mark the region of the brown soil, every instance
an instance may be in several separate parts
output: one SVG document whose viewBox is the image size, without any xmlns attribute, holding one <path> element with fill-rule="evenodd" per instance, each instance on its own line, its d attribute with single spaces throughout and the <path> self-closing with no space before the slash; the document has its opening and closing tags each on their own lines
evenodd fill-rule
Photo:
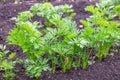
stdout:
<svg viewBox="0 0 120 80">
<path fill-rule="evenodd" d="M 98 61 L 93 65 L 89 66 L 87 70 L 83 70 L 79 68 L 80 69 L 75 70 L 73 69 L 67 72 L 68 73 L 63 73 L 59 70 L 54 74 L 53 74 L 49 72 L 43 72 L 43 74 L 39 80 L 120 80 L 120 54 L 116 54 L 112 57 L 109 57 L 103 61 L 102 62 Z M 11 46 L 7 44 L 6 39 L 8 35 L 8 32 L 15 26 L 15 22 L 11 20 L 11 18 L 16 16 L 19 12 L 24 11 L 29 9 L 32 4 L 39 2 L 44 2 L 41 0 L 27 0 L 23 2 L 16 4 L 12 3 L 14 2 L 13 0 L 9 0 L 5 3 L 4 4 L 1 0 L 0 3 L 0 44 L 5 44 L 7 45 L 7 49 L 11 51 L 12 52 L 16 52 L 18 53 L 16 57 L 23 58 L 25 58 L 25 55 L 23 54 L 21 49 L 16 46 Z M 57 0 L 49 0 L 52 4 L 56 5 L 68 3 L 66 4 L 72 4 L 73 6 L 73 8 L 77 14 L 74 19 L 75 20 L 76 20 L 78 25 L 79 25 L 79 20 L 87 18 L 87 17 L 91 14 L 85 11 L 84 10 L 85 7 L 90 4 L 94 4 L 94 3 L 99 1 L 97 0 L 92 0 L 92 2 L 89 2 L 89 0 L 61 0 L 60 2 Z M 16 78 L 13 80 L 34 80 L 36 79 L 32 79 L 26 75 L 25 75 L 23 66 L 19 64 L 15 66 L 17 67 L 16 68 L 20 70 L 20 71 L 16 73 Z M 0 74 L 0 80 L 4 80 L 2 78 L 1 71 Z"/>
</svg>

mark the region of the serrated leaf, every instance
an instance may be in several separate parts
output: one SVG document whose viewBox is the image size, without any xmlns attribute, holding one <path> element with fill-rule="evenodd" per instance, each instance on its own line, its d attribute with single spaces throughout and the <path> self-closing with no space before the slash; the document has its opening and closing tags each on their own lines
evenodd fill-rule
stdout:
<svg viewBox="0 0 120 80">
<path fill-rule="evenodd" d="M 8 59 L 13 59 L 15 57 L 16 53 L 15 52 L 11 53 L 8 57 Z"/>
</svg>

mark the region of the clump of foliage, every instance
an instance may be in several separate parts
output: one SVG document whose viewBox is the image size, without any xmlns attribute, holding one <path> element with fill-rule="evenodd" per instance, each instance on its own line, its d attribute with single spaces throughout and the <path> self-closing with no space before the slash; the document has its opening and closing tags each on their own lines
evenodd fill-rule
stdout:
<svg viewBox="0 0 120 80">
<path fill-rule="evenodd" d="M 108 19 L 112 19 L 117 16 L 119 15 L 120 9 L 119 11 L 120 7 L 119 8 L 120 4 L 120 1 L 118 0 L 106 0 L 108 1 L 104 0 L 100 0 L 100 3 L 96 3 L 96 7 L 100 9 L 98 10 L 102 10 L 100 11 L 104 12 Z"/>
<path fill-rule="evenodd" d="M 25 63 L 26 71 L 26 75 L 27 73 L 30 77 L 34 77 L 33 76 L 37 78 L 35 79 L 38 79 L 40 75 L 41 75 L 43 71 L 47 71 L 49 68 L 48 63 L 47 65 L 48 60 L 46 59 L 40 59 L 42 58 L 35 60 L 37 61 L 30 59 L 32 60 L 28 60 L 28 59 L 23 63 Z"/>
<path fill-rule="evenodd" d="M 120 1 L 118 0 L 105 0 L 107 1 L 103 0 L 99 0 L 99 3 L 96 4 L 100 4 L 105 5 L 109 7 L 111 6 L 115 6 L 120 5 Z M 103 5 L 103 7 L 104 7 L 104 6 Z"/>
<path fill-rule="evenodd" d="M 53 74 L 59 66 L 62 70 L 64 72 L 74 67 L 75 68 L 81 67 L 84 69 L 86 69 L 91 56 L 93 50 L 97 50 L 96 57 L 100 60 L 107 57 L 108 54 L 109 56 L 109 51 L 114 42 L 118 41 L 120 38 L 120 29 L 117 27 L 120 25 L 119 23 L 112 20 L 113 18 L 117 16 L 113 11 L 113 7 L 109 7 L 107 4 L 99 3 L 101 4 L 96 4 L 96 7 L 92 5 L 89 6 L 85 8 L 85 10 L 91 12 L 93 15 L 88 18 L 86 19 L 88 20 L 80 20 L 80 22 L 84 25 L 84 29 L 82 30 L 77 29 L 76 26 L 77 26 L 75 21 L 73 21 L 73 17 L 75 16 L 74 10 L 71 8 L 73 7 L 66 4 L 64 5 L 54 6 L 50 3 L 46 3 L 42 4 L 38 3 L 31 7 L 29 11 L 25 11 L 20 13 L 19 14 L 16 18 L 16 25 L 13 30 L 11 30 L 7 39 L 9 43 L 10 44 L 17 45 L 22 48 L 23 52 L 27 55 L 27 58 L 29 58 L 24 61 L 24 64 L 26 68 L 26 74 L 27 74 L 38 79 L 40 75 L 41 75 L 43 71 L 52 70 Z M 44 23 L 38 20 L 34 21 L 33 21 L 36 16 L 38 17 L 36 18 L 44 18 Z M 110 15 L 112 14 L 116 15 Z"/>
<path fill-rule="evenodd" d="M 3 72 L 3 76 L 5 79 L 6 80 L 11 80 L 15 77 L 14 68 L 14 67 L 16 63 L 17 62 L 12 60 L 16 54 L 17 53 L 10 53 L 8 57 L 6 57 L 6 54 L 10 51 L 6 50 L 6 46 L 1 44 L 0 47 L 0 70 L 4 71 Z"/>
<path fill-rule="evenodd" d="M 113 13 L 117 15 L 119 18 L 120 20 L 120 5 L 116 6 L 115 7 L 113 10 Z"/>
<path fill-rule="evenodd" d="M 111 0 L 111 3 L 112 1 L 114 5 L 120 5 L 120 1 L 118 0 Z"/>
<path fill-rule="evenodd" d="M 39 27 L 37 22 L 30 23 L 32 22 L 28 21 L 25 21 L 32 16 L 28 15 L 30 16 L 26 16 L 31 13 L 29 11 L 25 11 L 25 12 L 20 13 L 17 18 L 16 20 L 17 24 L 16 26 L 10 33 L 11 36 L 8 37 L 9 41 L 12 41 L 12 43 L 10 42 L 11 44 L 15 44 L 20 46 L 23 50 L 24 54 L 25 52 L 28 58 L 28 59 L 27 63 L 25 60 L 26 72 L 26 73 L 30 75 L 32 77 L 36 77 L 37 79 L 40 75 L 43 69 L 44 70 L 45 70 L 44 67 L 41 67 L 45 65 L 45 64 L 43 64 L 47 62 L 41 61 L 37 61 L 42 58 L 43 53 L 42 52 L 42 48 L 44 45 L 41 38 L 40 38 L 42 34 L 38 31 L 38 29 L 40 26 Z M 40 71 L 36 71 L 36 69 L 35 71 L 36 67 L 40 69 Z M 36 65 L 33 65 L 33 61 L 35 63 L 36 61 Z M 46 66 L 48 65 L 47 63 L 46 65 Z M 33 74 L 37 73 L 36 74 L 36 75 Z M 35 70 L 34 72 L 32 71 Z M 28 71 L 29 70 L 31 71 Z"/>
<path fill-rule="evenodd" d="M 119 40 L 120 38 L 120 29 L 118 28 L 120 24 L 118 23 L 120 22 L 116 22 L 112 20 L 115 16 L 116 16 L 118 15 L 113 16 L 114 14 L 113 12 L 114 8 L 112 9 L 113 8 L 109 8 L 112 7 L 108 5 L 110 4 L 106 4 L 105 6 L 100 6 L 104 4 L 101 3 L 96 5 L 98 7 L 93 7 L 95 6 L 91 5 L 85 8 L 85 10 L 91 12 L 93 15 L 88 18 L 87 17 L 87 21 L 82 20 L 81 23 L 83 23 L 85 26 L 85 28 L 88 28 L 88 26 L 92 28 L 93 30 L 92 34 L 91 35 L 94 40 L 90 41 L 94 43 L 95 42 L 94 46 L 97 50 L 98 51 L 97 56 L 99 60 L 102 60 L 102 58 L 106 58 L 108 54 L 111 47 L 112 47 L 113 43 Z M 108 6 L 110 7 L 108 8 L 104 8 L 106 7 Z M 89 33 L 88 35 L 90 35 Z"/>
<path fill-rule="evenodd" d="M 57 66 L 62 67 L 63 72 L 73 67 L 72 66 L 73 62 L 74 54 L 72 51 L 74 50 L 74 47 L 71 46 L 70 41 L 80 33 L 76 28 L 75 30 L 76 24 L 72 19 L 75 14 L 71 8 L 73 6 L 63 5 L 52 7 L 54 6 L 49 3 L 46 3 L 42 4 L 36 4 L 30 8 L 31 11 L 25 11 L 19 14 L 16 18 L 16 26 L 9 34 L 8 41 L 10 44 L 14 44 L 20 46 L 26 54 L 28 58 L 28 63 L 26 66 L 26 73 L 32 77 L 34 77 L 38 78 L 41 74 L 42 70 L 43 71 L 49 70 L 49 66 L 48 63 L 51 63 L 52 71 L 55 72 Z M 46 28 L 40 31 L 38 30 L 44 26 L 38 24 L 40 24 L 38 21 L 32 22 L 32 17 L 36 16 L 44 18 L 45 18 L 45 24 Z M 36 66 L 38 70 L 39 69 L 38 73 L 37 71 L 33 73 L 32 69 L 33 70 L 36 70 Z M 31 63 L 34 64 L 36 65 L 31 65 Z M 54 26 L 54 28 L 51 27 Z M 45 60 L 46 59 L 48 60 Z"/>
</svg>

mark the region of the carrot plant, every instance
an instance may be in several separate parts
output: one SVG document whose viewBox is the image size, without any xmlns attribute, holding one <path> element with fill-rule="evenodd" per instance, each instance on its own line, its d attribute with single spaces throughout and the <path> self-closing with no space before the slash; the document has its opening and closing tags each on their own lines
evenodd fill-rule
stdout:
<svg viewBox="0 0 120 80">
<path fill-rule="evenodd" d="M 46 70 L 43 67 L 49 63 L 51 63 L 52 71 L 54 72 L 56 71 L 56 67 L 58 66 L 62 68 L 63 72 L 65 72 L 70 69 L 72 68 L 73 61 L 74 57 L 74 53 L 72 52 L 73 48 L 69 43 L 70 40 L 75 37 L 80 33 L 76 28 L 75 30 L 76 24 L 72 19 L 75 14 L 71 8 L 72 7 L 67 5 L 55 6 L 55 7 L 49 3 L 44 3 L 46 4 L 37 4 L 33 5 L 30 9 L 30 11 L 26 11 L 21 13 L 15 18 L 16 22 L 16 27 L 12 30 L 10 32 L 8 38 L 8 42 L 11 44 L 17 45 L 21 47 L 22 48 L 24 53 L 27 55 L 29 63 L 26 66 L 27 71 L 26 73 L 31 76 L 34 77 L 38 78 L 38 76 L 40 76 L 42 71 L 44 71 L 48 70 L 48 66 Z M 32 17 L 33 17 L 36 16 L 41 17 L 45 19 L 45 24 L 46 28 L 39 31 L 40 28 L 42 28 L 42 25 L 39 25 L 39 22 L 35 21 L 36 22 L 32 22 Z M 35 70 L 36 68 L 34 67 L 38 67 L 37 69 L 41 70 L 37 72 L 35 72 L 31 71 L 31 69 Z M 34 62 L 35 66 L 31 65 L 31 61 Z M 39 62 L 38 60 L 40 59 L 43 60 L 43 62 Z M 44 64 L 44 58 L 46 57 L 47 61 L 46 60 Z M 54 26 L 54 28 L 51 27 Z M 40 63 L 42 64 L 39 64 Z"/>
<path fill-rule="evenodd" d="M 92 24 L 91 24 L 88 22 L 84 20 L 80 20 L 81 23 L 85 26 L 83 31 L 80 36 L 82 38 L 84 39 L 82 40 L 88 41 L 86 43 L 84 42 L 81 43 L 85 45 L 82 50 L 83 54 L 81 56 L 83 61 L 82 68 L 85 69 L 87 68 L 88 64 L 89 57 L 90 57 L 93 50 L 95 46 L 95 36 L 93 35 L 95 30 L 92 28 Z M 87 49 L 89 49 L 89 52 L 87 52 Z"/>
<path fill-rule="evenodd" d="M 104 1 L 106 0 L 100 0 L 100 3 L 96 3 L 97 8 L 96 6 L 96 8 L 100 10 L 98 11 L 102 11 L 100 12 L 106 15 L 104 16 L 107 16 L 107 19 L 112 19 L 117 16 L 117 15 L 112 12 L 112 8 L 113 10 L 115 6 L 114 4 L 115 0 L 114 1 L 112 0 Z"/>
<path fill-rule="evenodd" d="M 116 14 L 120 19 L 120 5 L 116 6 L 115 6 L 114 10 L 113 8 L 113 13 Z"/>
<path fill-rule="evenodd" d="M 120 29 L 118 28 L 119 24 L 119 23 L 112 20 L 112 19 L 118 15 L 112 15 L 109 13 L 112 12 L 112 14 L 114 14 L 113 10 L 113 7 L 108 7 L 107 4 L 97 4 L 96 7 L 92 5 L 89 6 L 85 8 L 85 10 L 90 12 L 94 15 L 92 15 L 86 20 L 80 20 L 80 22 L 84 25 L 84 29 L 80 30 L 76 28 L 77 25 L 75 21 L 73 21 L 73 17 L 75 16 L 74 10 L 71 8 L 73 7 L 66 4 L 64 5 L 54 6 L 50 3 L 46 3 L 42 4 L 38 3 L 31 7 L 29 11 L 25 11 L 20 13 L 19 14 L 15 19 L 16 23 L 16 25 L 13 30 L 10 31 L 7 39 L 9 44 L 17 45 L 22 48 L 23 52 L 26 54 L 28 59 L 25 60 L 26 74 L 37 79 L 39 78 L 43 71 L 51 70 L 52 68 L 52 72 L 55 73 L 57 68 L 61 68 L 64 73 L 74 67 L 76 68 L 81 67 L 84 69 L 86 69 L 88 65 L 88 62 L 91 56 L 93 50 L 96 49 L 98 53 L 96 53 L 97 58 L 100 60 L 107 57 L 109 51 L 114 42 L 118 41 L 120 38 Z M 36 16 L 38 17 L 36 18 L 43 18 L 43 22 L 39 21 L 40 20 L 33 21 Z"/>
<path fill-rule="evenodd" d="M 102 58 L 106 58 L 110 49 L 110 48 L 113 44 L 115 41 L 119 40 L 120 29 L 118 28 L 119 24 L 119 23 L 114 21 L 110 21 L 108 20 L 115 18 L 113 17 L 109 18 L 109 16 L 112 16 L 106 12 L 99 7 L 95 7 L 92 5 L 91 5 L 87 7 L 86 6 L 85 10 L 91 12 L 93 15 L 88 18 L 87 21 L 89 23 L 93 26 L 90 27 L 94 28 L 94 32 L 93 34 L 95 41 L 95 47 L 97 48 L 98 52 L 97 56 L 99 60 L 102 60 Z M 114 11 L 112 10 L 110 11 L 108 12 L 110 12 Z M 85 25 L 86 26 L 87 26 L 86 22 Z M 105 15 L 107 14 L 108 16 Z"/>
<path fill-rule="evenodd" d="M 14 67 L 16 63 L 16 61 L 12 61 L 12 60 L 16 54 L 17 53 L 13 53 L 9 54 L 9 55 L 6 60 L 6 54 L 10 51 L 6 50 L 6 46 L 4 45 L 0 45 L 0 70 L 4 71 L 3 72 L 3 76 L 5 79 L 6 80 L 13 80 L 14 76 L 15 78 L 15 74 L 14 70 L 15 72 Z"/>
<path fill-rule="evenodd" d="M 118 0 L 111 0 L 114 4 L 115 5 L 120 5 L 120 1 Z"/>
<path fill-rule="evenodd" d="M 62 5 L 56 6 L 55 7 L 51 4 L 50 3 L 38 4 L 40 3 L 36 4 L 33 6 L 32 6 L 30 10 L 34 13 L 32 14 L 42 17 L 46 18 L 45 19 L 45 25 L 48 27 L 55 25 L 56 27 L 61 26 L 62 22 L 60 21 L 62 17 L 62 16 L 66 15 L 67 17 L 71 17 L 72 18 L 75 14 L 71 8 L 73 7 L 65 4 L 66 5 Z"/>
<path fill-rule="evenodd" d="M 48 32 L 47 32 L 45 36 L 44 34 L 44 40 L 46 43 L 47 49 L 48 47 L 47 51 L 48 49 L 47 53 L 48 51 L 52 57 L 49 58 L 53 58 L 52 61 L 53 73 L 55 70 L 54 71 L 55 67 L 55 66 L 57 63 L 55 62 L 58 62 L 57 58 L 54 56 L 59 56 L 60 58 L 60 62 L 62 63 L 60 63 L 62 67 L 64 73 L 65 72 L 66 72 L 68 66 L 68 69 L 72 67 L 72 61 L 73 57 L 71 57 L 73 54 L 74 53 L 70 50 L 73 50 L 72 45 L 71 48 L 69 44 L 68 46 L 68 44 L 70 40 L 71 39 L 77 36 L 78 34 L 78 32 L 75 28 L 76 23 L 75 23 L 70 20 L 66 18 L 64 18 L 64 19 L 60 21 L 62 22 L 61 26 L 57 26 L 59 27 L 54 29 L 52 28 L 47 28 Z M 58 54 L 58 55 L 56 54 L 57 52 Z"/>
<path fill-rule="evenodd" d="M 33 59 L 29 60 L 30 59 L 25 60 L 24 65 L 25 63 L 26 71 L 25 69 L 27 75 L 28 74 L 32 79 L 34 77 L 38 80 L 39 76 L 41 75 L 43 71 L 46 71 L 50 69 L 48 64 L 46 63 L 48 62 L 47 59 L 38 58 L 37 60 L 31 60 Z"/>
</svg>

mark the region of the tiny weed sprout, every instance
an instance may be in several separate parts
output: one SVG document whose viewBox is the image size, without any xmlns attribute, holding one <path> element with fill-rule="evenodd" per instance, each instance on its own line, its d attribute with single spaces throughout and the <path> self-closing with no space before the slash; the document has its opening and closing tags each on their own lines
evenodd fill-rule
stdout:
<svg viewBox="0 0 120 80">
<path fill-rule="evenodd" d="M 11 80 L 15 77 L 14 68 L 14 67 L 16 63 L 16 61 L 12 61 L 12 60 L 16 54 L 17 53 L 11 53 L 8 57 L 8 59 L 5 58 L 6 55 L 9 51 L 6 50 L 6 46 L 4 45 L 0 45 L 0 62 L 1 66 L 0 64 L 0 69 L 4 71 L 3 76 L 5 79 L 6 80 Z"/>
<path fill-rule="evenodd" d="M 85 10 L 92 13 L 94 15 L 92 15 L 88 18 L 85 20 L 80 20 L 80 22 L 84 27 L 84 29 L 76 29 L 77 25 L 73 18 L 76 14 L 74 12 L 71 5 L 66 5 L 68 4 L 62 5 L 54 6 L 50 3 L 46 3 L 42 4 L 43 3 L 38 3 L 32 6 L 29 11 L 25 11 L 18 14 L 19 15 L 15 18 L 14 18 L 16 22 L 16 26 L 9 33 L 7 40 L 9 44 L 16 45 L 22 48 L 23 52 L 27 55 L 27 59 L 25 59 L 23 63 L 25 67 L 26 74 L 37 79 L 41 76 L 43 71 L 51 71 L 51 69 L 53 73 L 55 73 L 57 68 L 60 68 L 64 73 L 72 68 L 77 68 L 81 67 L 82 69 L 86 69 L 88 66 L 90 62 L 90 57 L 91 57 L 94 50 L 96 51 L 95 56 L 96 57 L 101 61 L 109 55 L 109 51 L 115 42 L 120 40 L 120 31 L 119 26 L 120 26 L 119 22 L 115 21 L 114 22 L 114 18 L 119 16 L 119 5 L 111 5 L 114 3 L 103 1 L 105 0 L 101 0 L 101 3 L 97 3 L 96 6 L 92 5 L 86 7 Z M 14 53 L 9 56 L 9 59 L 12 59 L 15 54 Z M 37 16 L 37 20 L 35 20 L 36 18 Z M 43 19 L 43 21 L 40 20 Z"/>
</svg>

